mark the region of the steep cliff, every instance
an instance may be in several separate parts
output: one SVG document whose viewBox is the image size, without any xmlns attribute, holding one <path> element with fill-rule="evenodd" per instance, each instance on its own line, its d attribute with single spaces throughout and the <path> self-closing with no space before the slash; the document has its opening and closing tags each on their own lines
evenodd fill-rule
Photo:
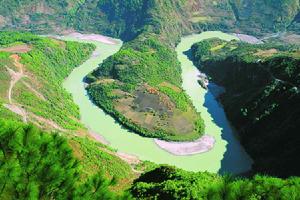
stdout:
<svg viewBox="0 0 300 200">
<path fill-rule="evenodd" d="M 242 142 L 247 150 L 255 161 L 254 170 L 263 173 L 282 176 L 299 175 L 299 147 L 300 137 L 299 133 L 300 123 L 300 93 L 299 89 L 300 65 L 299 47 L 295 46 L 285 46 L 268 44 L 256 45 L 252 45 L 235 42 L 227 42 L 212 39 L 211 41 L 205 41 L 194 45 L 192 49 L 195 63 L 212 78 L 213 81 L 225 87 L 227 91 L 220 97 L 228 117 L 237 129 Z M 222 48 L 216 48 L 217 45 Z"/>
</svg>

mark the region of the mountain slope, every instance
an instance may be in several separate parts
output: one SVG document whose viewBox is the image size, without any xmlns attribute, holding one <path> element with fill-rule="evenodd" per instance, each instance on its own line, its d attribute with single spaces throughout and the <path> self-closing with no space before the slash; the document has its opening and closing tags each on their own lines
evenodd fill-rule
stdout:
<svg viewBox="0 0 300 200">
<path fill-rule="evenodd" d="M 72 70 L 74 67 L 78 66 L 90 56 L 94 48 L 91 44 L 82 44 L 74 42 L 65 42 L 54 39 L 41 37 L 28 33 L 6 32 L 0 32 L 0 68 L 3 78 L 1 78 L 1 91 L 0 98 L 3 105 L 8 109 L 21 116 L 24 121 L 30 121 L 44 128 L 62 130 L 76 130 L 83 127 L 78 121 L 79 117 L 79 111 L 77 107 L 73 102 L 71 96 L 62 88 L 62 82 Z M 5 113 L 1 112 L 1 117 L 7 117 Z"/>
<path fill-rule="evenodd" d="M 150 13 L 146 12 L 150 8 L 156 6 L 164 8 L 164 12 L 159 14 L 159 20 L 154 23 L 165 23 L 162 16 L 171 14 L 178 13 L 171 18 L 169 18 L 169 22 L 176 20 L 183 20 L 185 27 L 193 26 L 193 30 L 214 30 L 241 31 L 256 34 L 268 32 L 275 32 L 283 30 L 291 25 L 299 11 L 299 0 L 272 0 L 266 1 L 254 0 L 216 0 L 212 2 L 208 0 L 182 0 L 170 1 L 152 0 L 148 1 L 142 0 L 131 0 L 127 1 L 115 0 L 111 1 L 105 0 L 86 1 L 84 0 L 65 0 L 61 1 L 45 0 L 36 0 L 32 1 L 24 0 L 19 1 L 15 0 L 0 0 L 0 28 L 16 29 L 27 30 L 46 33 L 54 31 L 60 33 L 64 30 L 76 29 L 82 31 L 96 32 L 116 37 L 120 37 L 124 40 L 130 40 L 137 36 L 143 29 L 143 26 L 148 23 Z M 298 30 L 298 26 L 294 26 L 293 30 Z M 156 9 L 153 11 L 158 13 Z M 172 10 L 176 12 L 169 12 Z"/>
<path fill-rule="evenodd" d="M 300 61 L 299 47 L 295 46 L 269 44 L 253 45 L 236 42 L 228 42 L 212 39 L 195 44 L 192 49 L 195 63 L 205 72 L 218 84 L 225 87 L 226 91 L 220 98 L 228 117 L 236 128 L 243 144 L 248 152 L 255 161 L 254 168 L 258 172 L 281 176 L 299 175 L 299 147 L 300 137 L 299 133 L 300 95 L 299 91 Z"/>
</svg>

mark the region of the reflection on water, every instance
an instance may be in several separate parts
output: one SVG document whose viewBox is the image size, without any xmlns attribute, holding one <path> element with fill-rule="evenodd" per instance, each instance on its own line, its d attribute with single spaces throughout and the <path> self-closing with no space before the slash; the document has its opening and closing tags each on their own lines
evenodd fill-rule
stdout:
<svg viewBox="0 0 300 200">
<path fill-rule="evenodd" d="M 205 101 L 204 105 L 208 110 L 212 117 L 214 122 L 217 126 L 222 127 L 222 133 L 221 135 L 223 140 L 227 141 L 226 150 L 223 158 L 221 162 L 221 167 L 219 173 L 223 174 L 229 172 L 235 172 L 240 173 L 238 168 L 245 169 L 249 167 L 250 158 L 247 154 L 244 149 L 240 144 L 235 135 L 234 129 L 231 127 L 230 123 L 227 119 L 226 115 L 222 106 L 216 99 L 220 94 L 224 92 L 224 89 L 214 84 L 209 86 L 209 91 L 205 95 Z"/>
</svg>

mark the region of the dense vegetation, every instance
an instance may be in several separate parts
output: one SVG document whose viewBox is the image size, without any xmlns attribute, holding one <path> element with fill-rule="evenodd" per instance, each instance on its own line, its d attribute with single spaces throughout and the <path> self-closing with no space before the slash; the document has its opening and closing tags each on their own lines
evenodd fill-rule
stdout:
<svg viewBox="0 0 300 200">
<path fill-rule="evenodd" d="M 285 180 L 266 176 L 257 175 L 250 179 L 242 178 L 236 178 L 229 176 L 221 176 L 205 172 L 201 172 L 195 173 L 177 169 L 173 167 L 162 166 L 142 175 L 136 180 L 131 189 L 131 193 L 138 199 L 152 199 L 163 200 L 167 199 L 182 200 L 223 199 L 223 200 L 252 199 L 261 199 L 270 200 L 274 199 L 289 200 L 296 200 L 300 198 L 300 178 L 290 178 Z"/>
<path fill-rule="evenodd" d="M 299 47 L 289 45 L 271 44 L 253 45 L 241 43 L 235 41 L 227 43 L 223 41 L 215 40 L 207 45 L 208 40 L 196 44 L 192 47 L 193 57 L 196 64 L 211 77 L 214 82 L 225 87 L 227 91 L 220 97 L 227 115 L 237 129 L 242 142 L 248 152 L 255 161 L 254 168 L 256 171 L 273 175 L 282 176 L 299 175 L 299 141 L 300 143 L 299 130 L 300 99 L 299 86 L 300 66 Z M 220 48 L 214 48 L 221 45 Z"/>
<path fill-rule="evenodd" d="M 0 198 L 3 199 L 100 199 L 121 199 L 110 191 L 109 187 L 114 183 L 114 179 L 110 180 L 106 179 L 100 170 L 92 176 L 81 179 L 82 166 L 78 160 L 74 158 L 72 151 L 67 142 L 66 139 L 56 133 L 51 134 L 40 131 L 36 127 L 29 125 L 25 125 L 12 121 L 6 121 L 0 120 L 0 172 Z"/>
<path fill-rule="evenodd" d="M 99 168 L 94 168 L 91 164 L 86 165 L 86 158 L 82 162 L 73 156 L 79 152 L 73 152 L 69 145 L 73 145 L 87 142 L 79 138 L 68 139 L 56 133 L 49 134 L 41 131 L 31 125 L 26 125 L 12 121 L 6 121 L 0 120 L 0 170 L 1 174 L 0 185 L 1 190 L 0 193 L 1 199 L 94 199 L 132 199 L 127 193 L 118 196 L 111 192 L 116 181 L 113 177 L 108 180 Z M 227 175 L 223 176 L 206 172 L 189 172 L 172 167 L 164 166 L 152 169 L 141 175 L 132 185 L 130 192 L 137 199 L 241 199 L 270 199 L 297 200 L 300 196 L 300 182 L 299 178 L 281 179 L 257 175 L 252 178 L 235 178 Z M 111 159 L 101 154 L 100 162 L 102 167 Z M 90 161 L 94 162 L 95 156 L 88 156 L 84 150 L 82 156 L 87 157 Z M 93 170 L 93 173 L 86 173 L 85 170 Z M 96 147 L 90 155 L 96 150 Z M 87 148 L 90 150 L 94 148 Z"/>
<path fill-rule="evenodd" d="M 23 65 L 25 76 L 19 81 L 18 81 L 13 89 L 12 98 L 14 104 L 21 105 L 28 113 L 28 119 L 44 127 L 54 128 L 41 121 L 39 117 L 52 121 L 63 129 L 68 129 L 75 130 L 82 127 L 78 121 L 79 115 L 79 111 L 77 106 L 73 102 L 70 95 L 63 89 L 62 84 L 63 80 L 67 77 L 74 67 L 78 66 L 90 56 L 94 48 L 92 44 L 84 44 L 73 42 L 65 42 L 54 39 L 41 37 L 29 33 L 9 32 L 0 32 L 0 65 L 1 77 L 0 96 L 2 103 L 9 103 L 7 97 L 10 80 L 8 68 L 12 69 L 17 72 L 21 70 L 17 66 L 16 62 L 11 57 L 15 55 L 20 58 L 19 62 Z M 1 117 L 7 117 L 5 112 L 1 112 Z M 5 49 L 7 47 L 16 48 L 13 50 Z M 21 48 L 28 48 L 23 52 Z"/>
</svg>

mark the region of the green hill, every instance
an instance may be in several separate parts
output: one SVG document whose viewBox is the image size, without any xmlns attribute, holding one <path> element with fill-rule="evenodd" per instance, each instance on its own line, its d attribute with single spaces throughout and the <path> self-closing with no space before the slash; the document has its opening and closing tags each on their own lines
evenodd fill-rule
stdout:
<svg viewBox="0 0 300 200">
<path fill-rule="evenodd" d="M 7 108 L 21 116 L 24 120 L 32 122 L 42 127 L 51 129 L 66 130 L 76 130 L 83 127 L 78 121 L 79 117 L 79 109 L 73 102 L 71 96 L 62 88 L 62 82 L 75 67 L 78 66 L 90 56 L 95 46 L 88 44 L 82 44 L 74 42 L 65 42 L 55 39 L 36 36 L 29 33 L 7 32 L 0 32 L 0 62 L 1 80 L 1 91 L 0 95 L 1 107 L 4 111 L 0 115 L 3 119 L 7 117 Z M 17 80 L 11 89 L 11 95 L 9 95 L 10 91 L 10 86 L 12 78 Z M 19 78 L 14 76 L 20 76 Z"/>
</svg>

